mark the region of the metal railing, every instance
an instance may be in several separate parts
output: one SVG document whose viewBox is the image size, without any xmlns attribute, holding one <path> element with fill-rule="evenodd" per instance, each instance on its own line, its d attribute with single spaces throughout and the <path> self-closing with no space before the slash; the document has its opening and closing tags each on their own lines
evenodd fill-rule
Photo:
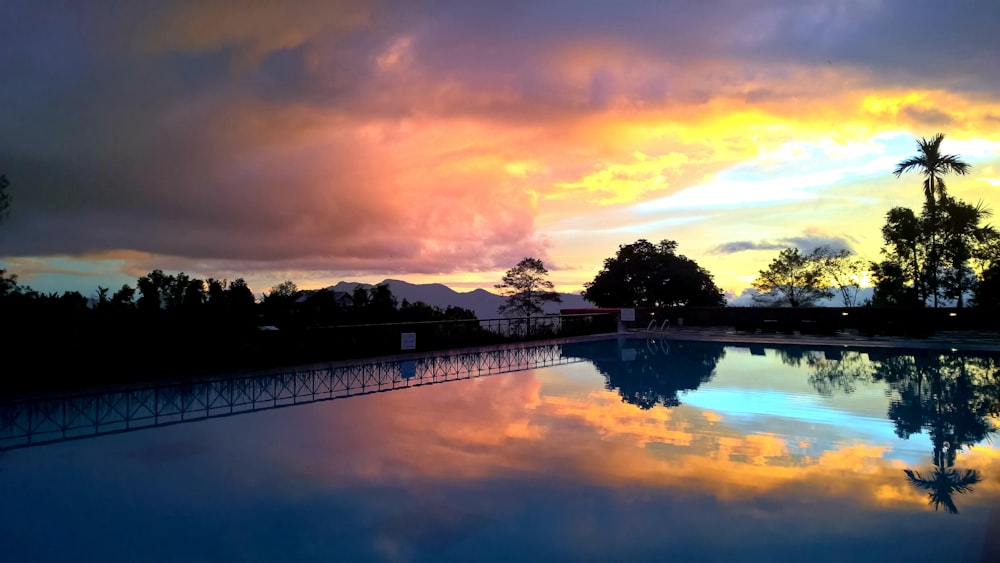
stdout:
<svg viewBox="0 0 1000 563">
<path fill-rule="evenodd" d="M 0 403 L 0 451 L 36 445 L 130 431 L 348 397 L 557 365 L 582 362 L 579 358 L 563 357 L 561 345 L 501 348 L 487 351 L 466 352 L 396 361 L 389 360 L 242 376 L 189 383 L 90 393 L 38 400 Z"/>
<path fill-rule="evenodd" d="M 605 331 L 609 332 L 613 325 L 601 322 L 613 318 L 607 314 L 595 315 L 578 314 L 580 315 L 560 315 L 488 319 L 479 321 L 480 327 L 489 332 L 511 340 L 526 340 L 536 338 L 542 338 L 564 336 L 571 331 L 576 335 Z"/>
</svg>

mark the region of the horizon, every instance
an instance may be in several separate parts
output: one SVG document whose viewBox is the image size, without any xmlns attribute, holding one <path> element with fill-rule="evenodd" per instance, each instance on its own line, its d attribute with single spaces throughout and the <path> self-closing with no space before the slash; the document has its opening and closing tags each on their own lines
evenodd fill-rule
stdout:
<svg viewBox="0 0 1000 563">
<path fill-rule="evenodd" d="M 54 9 L 37 3 L 7 4 L 0 11 L 0 53 L 9 77 L 0 87 L 9 114 L 0 134 L 0 172 L 10 180 L 10 213 L 0 226 L 0 266 L 37 291 L 96 293 L 98 286 L 117 288 L 155 269 L 198 277 L 245 278 L 257 295 L 288 279 L 304 289 L 396 279 L 418 284 L 439 283 L 460 292 L 493 288 L 522 257 L 542 258 L 557 292 L 578 294 L 622 244 L 667 239 L 712 274 L 719 287 L 737 299 L 785 246 L 807 251 L 826 243 L 877 261 L 885 213 L 897 205 L 919 210 L 923 197 L 919 174 L 891 175 L 896 163 L 915 154 L 917 139 L 943 132 L 943 150 L 972 164 L 970 175 L 945 177 L 950 195 L 1000 212 L 1000 76 L 990 72 L 1000 48 L 993 24 L 1000 19 L 1000 3 L 973 0 L 948 4 L 945 18 L 927 2 L 846 2 L 818 5 L 764 0 L 742 3 L 581 6 L 548 1 L 512 9 L 506 3 L 440 4 L 291 3 L 131 3 L 112 11 L 80 3 Z"/>
</svg>

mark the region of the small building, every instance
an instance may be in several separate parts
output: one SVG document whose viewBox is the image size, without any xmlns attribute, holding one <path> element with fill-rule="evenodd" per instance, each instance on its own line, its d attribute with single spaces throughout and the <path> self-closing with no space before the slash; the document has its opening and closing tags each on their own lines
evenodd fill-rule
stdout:
<svg viewBox="0 0 1000 563">
<path fill-rule="evenodd" d="M 353 308 L 354 304 L 352 294 L 348 292 L 338 291 L 330 287 L 317 290 L 304 290 L 300 296 L 296 299 L 295 304 L 300 306 L 316 299 L 320 299 L 324 300 L 329 299 L 336 303 L 340 308 L 345 309 Z"/>
</svg>

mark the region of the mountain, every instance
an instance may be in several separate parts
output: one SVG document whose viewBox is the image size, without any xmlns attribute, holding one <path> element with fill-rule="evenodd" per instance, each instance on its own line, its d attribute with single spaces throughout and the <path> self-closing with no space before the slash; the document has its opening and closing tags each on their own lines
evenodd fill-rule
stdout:
<svg viewBox="0 0 1000 563">
<path fill-rule="evenodd" d="M 405 299 L 410 302 L 422 301 L 430 305 L 444 308 L 452 306 L 473 310 L 479 319 L 488 319 L 500 317 L 497 310 L 505 301 L 505 297 L 479 288 L 468 292 L 458 292 L 441 284 L 414 284 L 400 280 L 386 279 L 380 284 L 387 284 L 395 297 L 401 302 Z M 547 303 L 544 308 L 546 313 L 559 313 L 560 309 L 583 308 L 590 308 L 594 306 L 587 302 L 579 294 L 559 293 L 563 303 Z M 331 287 L 337 291 L 352 292 L 357 285 L 367 289 L 373 286 L 371 284 L 342 281 Z"/>
</svg>

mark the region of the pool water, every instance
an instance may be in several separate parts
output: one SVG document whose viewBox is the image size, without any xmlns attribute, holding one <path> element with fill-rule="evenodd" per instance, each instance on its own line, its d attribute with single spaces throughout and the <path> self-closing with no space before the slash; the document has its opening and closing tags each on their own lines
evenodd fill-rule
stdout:
<svg viewBox="0 0 1000 563">
<path fill-rule="evenodd" d="M 1000 362 L 995 356 L 856 348 L 809 349 L 615 338 L 526 347 L 527 355 L 505 363 L 462 357 L 466 372 L 440 373 L 441 358 L 378 365 L 393 375 L 353 397 L 274 401 L 274 407 L 236 415 L 175 416 L 134 429 L 124 422 L 110 432 L 59 434 L 28 442 L 16 435 L 14 405 L 0 405 L 0 560 L 6 561 L 508 561 L 512 560 L 681 561 L 992 561 L 1000 552 L 1000 449 L 991 439 L 1000 423 Z"/>
</svg>

